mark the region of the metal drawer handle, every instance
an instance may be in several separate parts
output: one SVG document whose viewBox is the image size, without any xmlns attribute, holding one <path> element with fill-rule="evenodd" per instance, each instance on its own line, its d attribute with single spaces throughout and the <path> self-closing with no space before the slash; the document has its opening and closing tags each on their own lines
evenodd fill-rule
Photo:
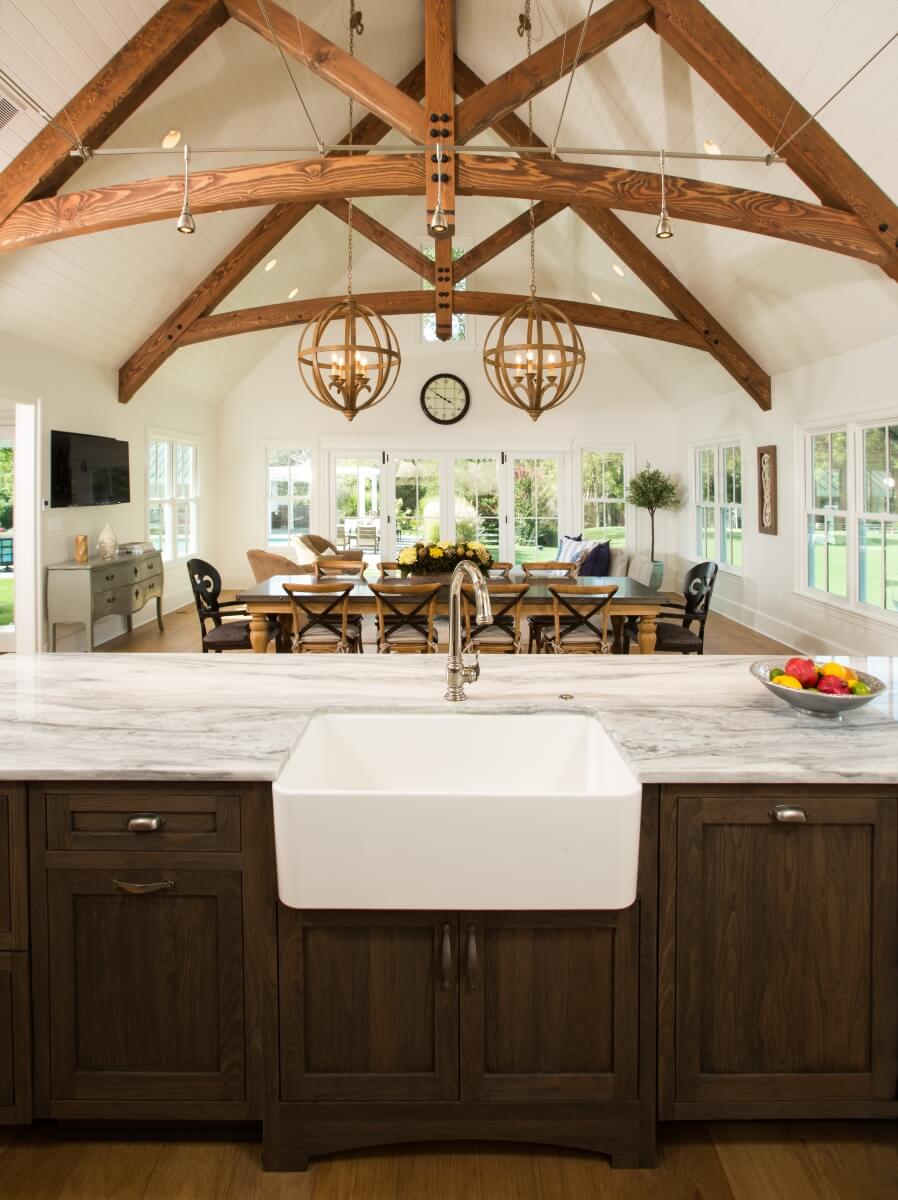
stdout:
<svg viewBox="0 0 898 1200">
<path fill-rule="evenodd" d="M 451 939 L 451 927 L 449 923 L 445 923 L 442 927 L 441 962 L 441 988 L 445 991 L 451 987 L 452 958 Z"/>
<path fill-rule="evenodd" d="M 113 879 L 113 887 L 117 889 L 132 895 L 140 895 L 151 894 L 175 888 L 175 882 L 171 880 L 145 883 L 126 882 Z"/>
<path fill-rule="evenodd" d="M 111 604 L 115 602 L 116 597 L 114 596 L 109 596 L 111 597 L 107 597 L 107 604 Z"/>
<path fill-rule="evenodd" d="M 107 574 L 104 578 L 108 581 L 112 581 L 116 578 L 114 574 Z"/>
<path fill-rule="evenodd" d="M 806 823 L 807 819 L 807 811 L 800 807 L 783 804 L 775 806 L 768 815 L 778 822 L 791 823 Z"/>
<path fill-rule="evenodd" d="M 165 819 L 161 815 L 149 813 L 139 813 L 130 817 L 127 823 L 127 831 L 134 833 L 146 833 L 158 831 L 165 823 Z"/>
<path fill-rule="evenodd" d="M 476 938 L 476 928 L 473 924 L 468 926 L 467 931 L 466 970 L 468 987 L 469 991 L 476 991 L 478 984 L 478 956 Z"/>
<path fill-rule="evenodd" d="M 149 584 L 147 585 L 149 589 L 154 589 L 155 587 L 155 582 L 149 582 Z"/>
</svg>

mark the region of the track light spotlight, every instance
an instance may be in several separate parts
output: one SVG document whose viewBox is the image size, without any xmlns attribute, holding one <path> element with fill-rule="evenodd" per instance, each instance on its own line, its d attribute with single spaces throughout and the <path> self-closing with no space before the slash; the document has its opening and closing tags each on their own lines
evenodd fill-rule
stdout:
<svg viewBox="0 0 898 1200">
<path fill-rule="evenodd" d="M 185 173 L 184 178 L 184 191 L 182 209 L 177 221 L 177 228 L 180 233 L 192 235 L 195 231 L 195 222 L 190 209 L 189 196 L 189 180 L 190 146 L 185 143 L 184 152 Z"/>
<path fill-rule="evenodd" d="M 666 203 L 666 185 L 664 165 L 664 150 L 661 148 L 660 155 L 661 189 L 661 209 L 659 219 L 656 227 L 655 236 L 660 239 L 670 239 L 673 235 L 673 230 Z"/>
<path fill-rule="evenodd" d="M 448 221 L 440 199 L 438 199 L 430 221 L 430 230 L 435 235 L 443 235 L 448 229 Z"/>
</svg>

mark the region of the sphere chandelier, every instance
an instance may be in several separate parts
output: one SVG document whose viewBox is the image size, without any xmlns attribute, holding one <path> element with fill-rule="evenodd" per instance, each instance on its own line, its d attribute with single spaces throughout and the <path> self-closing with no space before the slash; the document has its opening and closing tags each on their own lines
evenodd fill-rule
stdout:
<svg viewBox="0 0 898 1200">
<path fill-rule="evenodd" d="M 395 384 L 401 365 L 401 357 L 396 336 L 390 325 L 370 307 L 357 303 L 352 294 L 353 242 L 353 202 L 348 200 L 347 289 L 345 298 L 328 306 L 307 324 L 299 343 L 298 360 L 300 375 L 307 389 L 325 406 L 341 412 L 351 422 L 358 413 L 370 408 L 385 398 Z M 363 28 L 353 0 L 349 2 L 349 53 L 354 57 L 354 35 Z M 349 99 L 349 152 L 352 147 L 353 101 Z"/>
<path fill-rule="evenodd" d="M 489 384 L 506 402 L 526 412 L 534 422 L 545 412 L 560 405 L 572 394 L 581 381 L 585 363 L 585 349 L 577 328 L 559 307 L 537 298 L 536 292 L 534 207 L 532 199 L 529 206 L 530 270 L 529 298 L 516 304 L 494 322 L 486 336 L 483 353 L 484 368 Z M 530 0 L 525 0 L 524 12 L 520 15 L 519 36 L 526 33 L 528 56 L 532 53 L 530 11 Z M 532 100 L 528 106 L 528 131 L 532 142 Z"/>
</svg>

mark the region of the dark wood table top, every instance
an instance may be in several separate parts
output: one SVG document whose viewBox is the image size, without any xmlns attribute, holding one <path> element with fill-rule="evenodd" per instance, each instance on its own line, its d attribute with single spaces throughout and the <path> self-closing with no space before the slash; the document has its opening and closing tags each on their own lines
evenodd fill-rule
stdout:
<svg viewBox="0 0 898 1200">
<path fill-rule="evenodd" d="M 575 582 L 585 590 L 598 585 L 615 584 L 618 589 L 611 601 L 611 605 L 626 602 L 656 602 L 660 605 L 669 601 L 669 593 L 656 591 L 628 577 L 590 577 L 582 576 L 573 581 L 558 578 L 557 582 Z M 286 605 L 289 599 L 283 589 L 283 583 L 312 583 L 317 581 L 313 574 L 277 575 L 238 593 L 237 601 L 247 603 L 263 601 Z M 542 604 L 551 603 L 552 598 L 549 589 L 550 582 L 543 577 L 539 582 L 531 582 L 530 587 L 524 598 L 524 603 Z M 353 584 L 349 600 L 375 600 L 367 579 L 358 580 L 348 576 L 345 581 Z M 403 582 L 396 577 L 389 577 L 389 582 Z M 329 581 L 339 582 L 339 577 L 330 576 Z M 372 571 L 372 581 L 377 582 L 376 577 Z M 415 583 L 420 582 L 422 577 L 417 577 Z M 495 578 L 492 582 L 504 582 Z M 524 581 L 515 577 L 516 582 Z"/>
</svg>

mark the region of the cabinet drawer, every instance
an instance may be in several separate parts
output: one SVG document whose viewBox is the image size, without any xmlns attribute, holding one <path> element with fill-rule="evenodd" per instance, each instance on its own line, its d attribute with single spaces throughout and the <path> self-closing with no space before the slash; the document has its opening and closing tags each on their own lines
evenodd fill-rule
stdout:
<svg viewBox="0 0 898 1200">
<path fill-rule="evenodd" d="M 133 791 L 97 792 L 48 792 L 47 797 L 47 847 L 51 850 L 103 851 L 108 850 L 238 852 L 241 847 L 239 795 L 173 793 L 162 795 L 152 790 L 142 791 L 136 786 Z"/>
<path fill-rule="evenodd" d="M 157 597 L 161 597 L 163 593 L 161 576 L 150 578 L 133 589 L 135 596 L 133 607 L 136 612 L 151 600 Z"/>
<path fill-rule="evenodd" d="M 133 609 L 135 588 L 127 586 L 112 590 L 95 593 L 92 598 L 92 610 L 94 619 L 97 620 L 108 615 L 126 615 L 131 613 Z"/>
<path fill-rule="evenodd" d="M 138 580 L 142 581 L 154 576 L 162 577 L 163 571 L 160 554 L 154 554 L 141 559 L 136 563 Z"/>
<path fill-rule="evenodd" d="M 137 563 L 125 562 L 127 563 L 117 563 L 97 568 L 92 572 L 92 591 L 96 593 L 114 590 L 136 582 L 140 576 L 139 568 Z"/>
</svg>

